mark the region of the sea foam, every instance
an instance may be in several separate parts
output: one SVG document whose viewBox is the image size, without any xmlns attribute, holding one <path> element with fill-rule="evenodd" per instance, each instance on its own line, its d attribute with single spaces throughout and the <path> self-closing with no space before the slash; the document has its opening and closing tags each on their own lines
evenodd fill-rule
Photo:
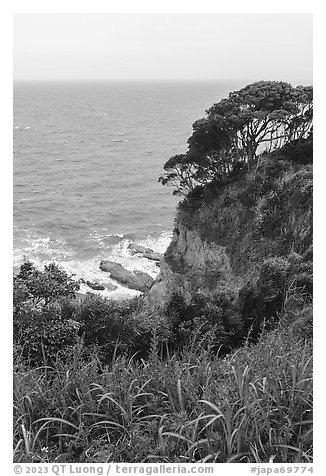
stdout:
<svg viewBox="0 0 326 476">
<path fill-rule="evenodd" d="M 110 274 L 99 269 L 100 261 L 104 259 L 119 263 L 130 271 L 137 270 L 145 272 L 155 279 L 159 272 L 156 262 L 149 260 L 138 254 L 132 254 L 128 246 L 135 241 L 125 238 L 123 234 L 112 234 L 121 241 L 105 248 L 100 246 L 97 255 L 86 259 L 72 251 L 65 242 L 57 240 L 53 240 L 49 237 L 45 237 L 41 238 L 30 235 L 25 238 L 23 246 L 15 250 L 14 259 L 14 270 L 17 272 L 21 264 L 26 260 L 32 261 L 37 269 L 43 269 L 44 266 L 52 262 L 57 264 L 76 280 L 83 280 L 101 284 L 107 288 L 102 291 L 95 291 L 88 287 L 85 283 L 81 283 L 80 292 L 84 294 L 90 292 L 115 299 L 119 299 L 140 295 L 139 291 L 133 290 L 125 287 L 110 278 Z M 158 237 L 150 236 L 141 240 L 136 240 L 135 243 L 152 249 L 157 252 L 163 253 L 167 247 L 171 239 L 171 232 L 162 232 Z M 105 239 L 105 235 L 95 235 L 98 240 L 99 246 Z M 112 287 L 117 287 L 113 291 Z"/>
</svg>

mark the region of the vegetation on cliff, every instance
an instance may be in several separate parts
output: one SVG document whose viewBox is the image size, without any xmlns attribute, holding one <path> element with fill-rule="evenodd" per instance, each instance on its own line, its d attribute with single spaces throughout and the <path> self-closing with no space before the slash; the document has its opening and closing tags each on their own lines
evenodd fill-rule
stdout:
<svg viewBox="0 0 326 476">
<path fill-rule="evenodd" d="M 231 274 L 226 278 L 208 262 L 200 267 L 190 266 L 173 241 L 165 254 L 165 264 L 169 269 L 174 291 L 155 309 L 141 298 L 117 302 L 90 295 L 82 302 L 74 296 L 79 285 L 54 264 L 38 272 L 31 263 L 25 263 L 14 280 L 14 459 L 18 462 L 181 462 L 251 462 L 312 463 L 312 91 L 309 87 L 292 88 L 288 83 L 260 82 L 246 87 L 210 108 L 205 120 L 195 123 L 187 154 L 172 158 L 168 163 L 162 183 L 174 182 L 177 191 L 186 196 L 177 209 L 176 236 L 183 229 L 194 233 L 208 250 L 219 246 L 228 258 Z M 183 294 L 179 281 L 187 282 L 190 297 Z"/>
<path fill-rule="evenodd" d="M 178 291 L 177 279 L 175 287 L 176 292 L 170 299 L 169 307 L 178 307 L 180 315 L 202 314 L 217 324 L 216 346 L 236 347 L 249 336 L 254 342 L 263 328 L 273 329 L 284 312 L 292 320 L 296 312 L 306 307 L 308 328 L 311 328 L 312 274 L 312 171 L 313 149 L 312 120 L 312 87 L 293 88 L 286 83 L 272 82 L 259 82 L 248 86 L 224 99 L 207 111 L 204 129 L 199 133 L 195 122 L 194 132 L 188 141 L 189 146 L 184 165 L 195 158 L 197 170 L 186 196 L 179 204 L 176 220 L 176 234 L 180 234 L 180 229 L 191 230 L 205 243 L 223 247 L 230 262 L 233 277 L 227 281 L 222 290 L 219 269 L 213 269 L 208 263 L 195 274 L 175 252 L 175 242 L 171 243 L 165 254 L 165 261 L 176 275 L 181 275 L 192 295 L 191 302 L 185 302 L 183 293 Z M 230 140 L 218 140 L 223 131 Z M 198 170 L 205 180 L 196 180 Z M 222 115 L 216 127 L 216 114 Z M 258 155 L 259 147 L 263 143 L 265 148 Z M 222 124 L 229 124 L 229 128 L 222 128 Z M 198 302 L 202 303 L 199 312 Z M 233 161 L 230 166 L 229 155 Z"/>
<path fill-rule="evenodd" d="M 286 82 L 266 81 L 260 81 L 249 85 L 238 91 L 231 92 L 228 97 L 213 105 L 206 113 L 206 117 L 197 121 L 193 125 L 193 134 L 188 140 L 188 149 L 186 153 L 173 156 L 164 164 L 165 174 L 158 179 L 163 185 L 172 184 L 175 188 L 173 193 L 186 195 L 199 185 L 205 185 L 212 181 L 223 180 L 231 176 L 233 172 L 245 164 L 250 171 L 258 162 L 258 156 L 264 151 L 269 152 L 308 137 L 312 131 L 313 97 L 312 87 L 299 86 L 295 88 Z"/>
</svg>

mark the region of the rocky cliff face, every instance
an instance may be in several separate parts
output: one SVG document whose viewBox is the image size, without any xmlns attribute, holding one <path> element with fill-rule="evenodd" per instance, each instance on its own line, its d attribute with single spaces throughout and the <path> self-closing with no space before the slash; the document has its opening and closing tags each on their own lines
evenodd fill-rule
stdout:
<svg viewBox="0 0 326 476">
<path fill-rule="evenodd" d="M 160 273 L 153 285 L 146 295 L 146 301 L 152 307 L 164 307 L 174 293 L 182 297 L 187 304 L 190 303 L 193 292 L 202 287 L 205 288 L 232 285 L 233 288 L 239 284 L 237 279 L 231 267 L 230 260 L 226 252 L 226 247 L 213 243 L 208 243 L 204 241 L 196 230 L 190 230 L 180 223 L 176 223 L 172 240 L 165 254 L 160 266 Z"/>
<path fill-rule="evenodd" d="M 310 301 L 312 294 L 312 166 L 283 161 L 283 156 L 277 158 L 266 156 L 259 167 L 250 173 L 244 173 L 229 183 L 217 189 L 208 186 L 197 193 L 189 194 L 186 200 L 179 204 L 173 238 L 161 261 L 160 274 L 144 298 L 150 308 L 165 308 L 174 295 L 178 295 L 186 305 L 197 306 L 199 297 L 203 305 L 221 303 L 220 296 L 228 294 L 227 301 L 237 306 L 243 320 L 262 320 L 270 316 L 278 316 L 294 291 L 305 303 Z"/>
</svg>

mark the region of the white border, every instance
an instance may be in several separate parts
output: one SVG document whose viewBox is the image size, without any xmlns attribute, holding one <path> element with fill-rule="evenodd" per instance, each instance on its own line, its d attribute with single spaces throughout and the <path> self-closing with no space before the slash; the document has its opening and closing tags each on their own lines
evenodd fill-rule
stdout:
<svg viewBox="0 0 326 476">
<path fill-rule="evenodd" d="M 325 32 L 325 17 L 321 6 L 323 2 L 296 0 L 298 1 L 275 0 L 271 2 L 230 0 L 222 3 L 215 0 L 190 0 L 186 1 L 168 0 L 163 1 L 147 0 L 122 0 L 118 1 L 98 0 L 59 0 L 51 2 L 42 0 L 16 0 L 10 3 L 5 1 L 0 17 L 1 79 L 1 154 L 2 163 L 0 192 L 1 192 L 2 229 L 1 236 L 1 278 L 2 340 L 1 345 L 2 381 L 1 404 L 2 414 L 2 442 L 1 447 L 4 466 L 3 474 L 12 474 L 12 392 L 12 374 L 11 369 L 12 335 L 11 329 L 12 301 L 12 175 L 12 52 L 13 13 L 20 13 L 314 13 L 314 74 L 315 118 L 315 174 L 314 211 L 315 215 L 314 226 L 315 262 L 315 334 L 314 346 L 315 362 L 314 366 L 316 379 L 315 390 L 315 417 L 314 460 L 315 474 L 323 474 L 319 469 L 322 462 L 324 450 L 323 432 L 324 426 L 324 358 L 321 354 L 325 338 L 323 322 L 325 318 L 323 312 L 325 306 L 323 276 L 325 274 L 324 247 L 325 198 L 322 194 L 325 184 L 324 163 L 326 159 L 324 149 L 325 102 L 324 47 L 326 43 Z"/>
</svg>

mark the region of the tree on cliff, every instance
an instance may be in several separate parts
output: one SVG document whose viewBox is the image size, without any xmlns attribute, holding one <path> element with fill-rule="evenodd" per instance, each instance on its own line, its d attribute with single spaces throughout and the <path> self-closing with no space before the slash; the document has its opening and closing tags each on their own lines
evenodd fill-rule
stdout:
<svg viewBox="0 0 326 476">
<path fill-rule="evenodd" d="M 231 92 L 228 97 L 215 104 L 206 111 L 206 117 L 197 121 L 193 125 L 193 134 L 188 140 L 188 149 L 186 153 L 175 156 L 168 160 L 164 166 L 165 172 L 158 180 L 163 184 L 171 184 L 176 187 L 174 193 L 180 193 L 184 195 L 196 186 L 205 184 L 216 178 L 224 178 L 230 174 L 236 163 L 246 163 L 249 169 L 257 160 L 258 155 L 264 151 L 269 152 L 295 140 L 308 137 L 312 129 L 313 98 L 312 87 L 299 86 L 295 88 L 288 83 L 272 81 L 261 81 L 250 84 L 238 91 Z"/>
</svg>

